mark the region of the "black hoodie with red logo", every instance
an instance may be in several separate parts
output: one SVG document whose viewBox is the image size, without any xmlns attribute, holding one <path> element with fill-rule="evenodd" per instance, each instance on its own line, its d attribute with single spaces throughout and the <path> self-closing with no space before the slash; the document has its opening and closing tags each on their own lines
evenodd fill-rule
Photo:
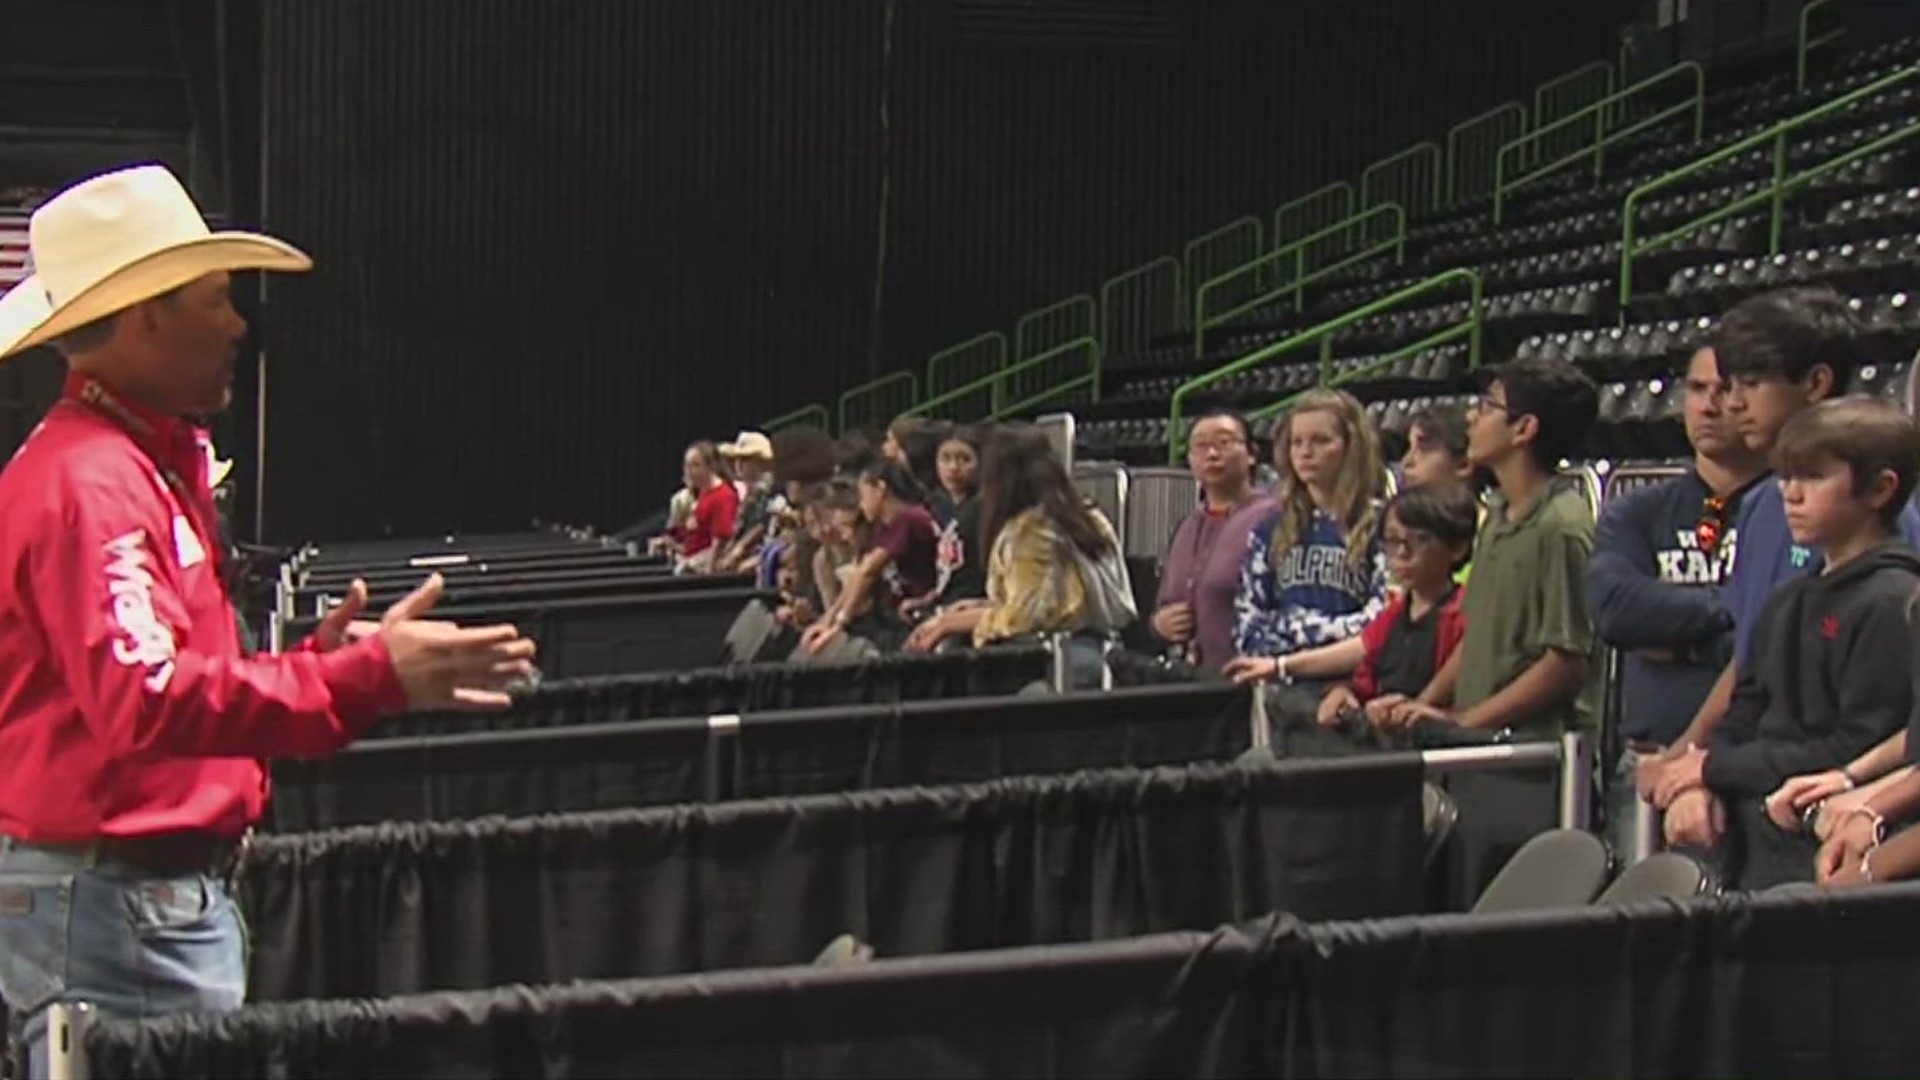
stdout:
<svg viewBox="0 0 1920 1080">
<path fill-rule="evenodd" d="M 1914 701 L 1914 657 L 1909 615 L 1920 583 L 1920 558 L 1902 542 L 1889 542 L 1828 573 L 1814 573 L 1785 582 L 1768 597 L 1756 624 L 1748 663 L 1742 670 L 1727 714 L 1710 738 L 1703 776 L 1708 787 L 1727 800 L 1761 800 L 1789 777 L 1840 767 L 1906 726 Z"/>
</svg>

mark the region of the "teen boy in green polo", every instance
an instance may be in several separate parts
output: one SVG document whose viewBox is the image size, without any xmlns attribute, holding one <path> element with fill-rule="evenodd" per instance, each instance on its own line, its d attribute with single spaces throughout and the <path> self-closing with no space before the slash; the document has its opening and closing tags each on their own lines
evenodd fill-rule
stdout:
<svg viewBox="0 0 1920 1080">
<path fill-rule="evenodd" d="M 1421 695 L 1387 712 L 1391 726 L 1438 720 L 1488 732 L 1508 728 L 1520 735 L 1554 736 L 1567 729 L 1596 727 L 1595 638 L 1584 585 L 1595 525 L 1589 503 L 1575 481 L 1558 475 L 1558 462 L 1579 453 L 1598 408 L 1598 388 L 1570 362 L 1526 358 L 1491 368 L 1469 415 L 1469 459 L 1495 481 L 1474 550 L 1475 571 L 1461 604 L 1467 627 L 1461 645 Z M 1492 774 L 1452 785 L 1466 823 L 1481 837 L 1463 870 L 1468 887 L 1478 888 L 1527 838 L 1554 825 L 1555 798 L 1550 779 Z"/>
</svg>

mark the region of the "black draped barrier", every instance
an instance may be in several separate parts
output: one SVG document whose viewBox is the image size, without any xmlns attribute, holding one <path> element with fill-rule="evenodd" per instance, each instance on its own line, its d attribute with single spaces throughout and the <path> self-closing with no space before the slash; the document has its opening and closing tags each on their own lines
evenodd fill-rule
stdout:
<svg viewBox="0 0 1920 1080">
<path fill-rule="evenodd" d="M 1141 767 L 1230 760 L 1250 747 L 1250 694 L 1245 688 L 1222 682 L 1174 684 L 980 701 L 923 701 L 889 707 L 807 710 L 742 717 L 735 739 L 735 796 L 747 798 L 976 781 L 1018 774 L 1062 773 L 1086 768 Z"/>
<path fill-rule="evenodd" d="M 719 658 L 725 633 L 743 606 L 751 600 L 771 600 L 773 594 L 751 589 L 732 588 L 640 593 L 581 599 L 525 601 L 473 607 L 452 606 L 436 611 L 436 616 L 465 624 L 510 622 L 539 643 L 539 666 L 546 677 L 565 678 L 680 669 L 710 665 Z M 311 632 L 318 619 L 302 618 L 288 621 L 283 628 L 283 644 L 291 646 Z"/>
<path fill-rule="evenodd" d="M 447 579 L 440 604 L 451 607 L 491 606 L 533 600 L 558 600 L 610 595 L 631 595 L 750 588 L 756 583 L 753 574 L 698 576 L 676 575 L 659 568 L 622 566 L 618 567 L 515 573 L 499 577 Z M 408 594 L 420 584 L 420 576 L 388 584 L 369 584 L 368 608 L 381 611 Z M 293 611 L 315 616 L 326 609 L 322 605 L 338 600 L 346 591 L 344 587 L 330 587 L 317 590 L 298 590 L 293 595 Z"/>
<path fill-rule="evenodd" d="M 1282 909 L 1310 918 L 1377 916 L 1418 910 L 1421 890 L 1420 760 L 1408 754 L 1398 759 L 1099 771 L 961 785 L 471 822 L 389 825 L 262 838 L 246 859 L 242 887 L 253 938 L 251 993 L 260 1000 L 361 996 L 799 963 L 842 932 L 855 933 L 888 957 L 1115 938 L 1164 930 L 1200 928 Z"/>
<path fill-rule="evenodd" d="M 722 763 L 709 720 L 703 717 L 589 724 L 518 731 L 479 731 L 472 734 L 367 740 L 327 759 L 274 762 L 270 828 L 281 833 L 395 821 L 448 821 L 496 815 L 530 815 L 724 800 Z"/>
<path fill-rule="evenodd" d="M 1283 916 L 1216 931 L 818 967 L 420 995 L 388 1001 L 270 1003 L 228 1014 L 96 1025 L 84 1040 L 96 1077 L 561 1075 L 804 1077 L 850 1076 L 1537 1077 L 1910 1077 L 1920 1042 L 1912 1022 L 1914 973 L 1920 970 L 1920 886 L 1901 885 L 1846 894 L 1772 893 L 1619 910 L 1579 909 L 1520 916 L 1435 916 L 1310 925 Z"/>
<path fill-rule="evenodd" d="M 688 670 L 547 681 L 501 714 L 420 714 L 383 721 L 365 739 L 576 725 L 664 717 L 691 717 L 820 707 L 1013 694 L 1033 681 L 1049 677 L 1051 658 L 1047 650 L 1038 646 L 1006 646 L 936 655 L 911 654 L 881 656 L 853 665 L 766 663 L 700 667 Z"/>
<path fill-rule="evenodd" d="M 592 714 L 575 708 L 561 726 L 365 740 L 328 759 L 275 762 L 272 828 L 280 832 L 401 821 L 455 820 L 496 814 L 514 816 L 981 781 L 1014 775 L 1069 772 L 1089 768 L 1140 767 L 1232 759 L 1250 744 L 1250 695 L 1242 688 L 1218 682 L 1027 697 L 972 698 L 695 717 L 592 722 Z M 956 656 L 922 663 L 881 662 L 842 670 L 822 686 L 846 686 L 861 670 L 943 672 L 996 671 L 1005 686 L 1038 660 L 1029 652 L 1007 652 L 964 666 Z M 804 682 L 833 669 L 786 669 Z"/>
</svg>

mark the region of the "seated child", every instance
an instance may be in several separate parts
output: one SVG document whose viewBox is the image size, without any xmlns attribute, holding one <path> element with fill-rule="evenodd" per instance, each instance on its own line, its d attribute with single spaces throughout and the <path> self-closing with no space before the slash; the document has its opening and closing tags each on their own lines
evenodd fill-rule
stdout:
<svg viewBox="0 0 1920 1080">
<path fill-rule="evenodd" d="M 1451 655 L 1466 630 L 1460 611 L 1460 589 L 1452 574 L 1469 560 L 1477 526 L 1478 500 L 1467 486 L 1453 480 L 1405 489 L 1388 504 L 1383 544 L 1398 592 L 1361 633 L 1365 655 L 1349 680 L 1334 685 L 1321 699 L 1316 719 L 1323 728 L 1340 728 L 1354 736 L 1364 736 L 1369 728 L 1362 710 L 1366 704 L 1390 693 L 1412 697 L 1423 690 Z"/>
</svg>

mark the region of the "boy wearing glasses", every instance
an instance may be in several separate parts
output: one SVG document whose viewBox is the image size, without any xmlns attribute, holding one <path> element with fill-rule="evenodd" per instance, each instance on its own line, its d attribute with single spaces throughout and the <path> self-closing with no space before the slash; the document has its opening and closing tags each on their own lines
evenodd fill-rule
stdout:
<svg viewBox="0 0 1920 1080">
<path fill-rule="evenodd" d="M 1619 651 L 1621 676 L 1620 736 L 1623 742 L 1621 759 L 1607 791 L 1608 826 L 1616 851 L 1629 850 L 1636 792 L 1634 771 L 1641 757 L 1661 752 L 1684 733 L 1731 655 L 1733 619 L 1721 601 L 1718 587 L 1734 560 L 1733 520 L 1752 487 L 1767 475 L 1763 457 L 1748 448 L 1726 409 L 1726 390 L 1711 350 L 1702 348 L 1691 358 L 1684 385 L 1683 422 L 1695 458 L 1687 473 L 1609 499 L 1598 524 L 1586 587 L 1600 639 Z"/>
<path fill-rule="evenodd" d="M 1709 342 L 1721 377 L 1727 383 L 1727 411 L 1748 450 L 1764 458 L 1771 456 L 1783 428 L 1800 412 L 1839 395 L 1856 368 L 1870 360 L 1862 345 L 1862 331 L 1845 298 L 1828 288 L 1789 288 L 1753 297 L 1727 310 Z M 1681 792 L 1700 788 L 1707 742 L 1732 700 L 1736 673 L 1745 667 L 1759 614 L 1776 588 L 1819 568 L 1818 551 L 1791 536 L 1780 484 L 1758 484 L 1732 520 L 1736 557 L 1723 589 L 1723 600 L 1734 621 L 1735 653 L 1687 729 L 1662 756 L 1641 762 L 1638 780 L 1640 793 L 1665 813 L 1667 843 L 1711 847 L 1720 839 L 1721 822 L 1710 813 L 1705 799 L 1674 800 Z M 1920 516 L 1904 501 L 1894 508 L 1898 533 L 1910 546 L 1920 534 Z"/>
<path fill-rule="evenodd" d="M 1476 568 L 1461 603 L 1467 629 L 1460 645 L 1418 698 L 1369 708 L 1369 718 L 1388 729 L 1437 720 L 1491 733 L 1506 728 L 1525 735 L 1554 736 L 1570 728 L 1591 726 L 1595 641 L 1584 585 L 1595 532 L 1591 506 L 1575 481 L 1558 475 L 1559 462 L 1580 452 L 1599 407 L 1597 387 L 1565 360 L 1521 359 L 1487 369 L 1484 391 L 1473 403 L 1469 418 L 1469 455 L 1475 467 L 1491 475 L 1494 485 L 1474 549 Z M 1453 876 L 1463 899 L 1474 896 L 1528 839 L 1553 825 L 1557 803 L 1551 776 L 1483 774 L 1452 777 L 1448 786 L 1460 808 L 1463 835 Z"/>
</svg>

